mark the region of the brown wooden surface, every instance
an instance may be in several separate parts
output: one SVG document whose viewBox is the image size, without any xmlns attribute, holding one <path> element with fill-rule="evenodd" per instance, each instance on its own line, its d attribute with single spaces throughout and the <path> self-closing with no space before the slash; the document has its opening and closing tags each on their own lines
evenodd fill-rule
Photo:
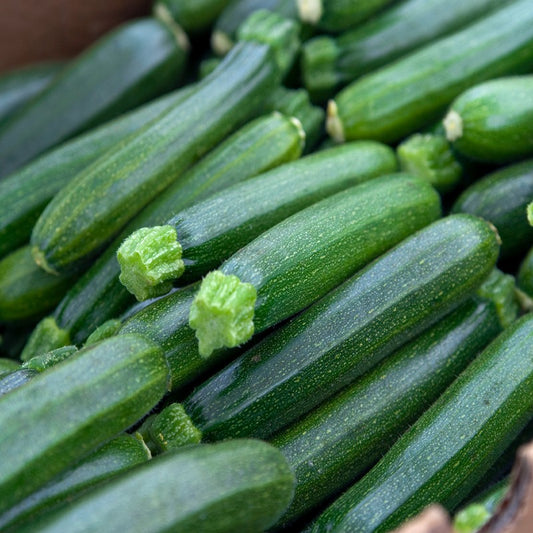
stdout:
<svg viewBox="0 0 533 533">
<path fill-rule="evenodd" d="M 0 22 L 0 72 L 38 61 L 69 58 L 76 54 L 90 43 L 113 27 L 128 19 L 149 14 L 152 0 L 0 0 L 1 13 Z"/>
</svg>

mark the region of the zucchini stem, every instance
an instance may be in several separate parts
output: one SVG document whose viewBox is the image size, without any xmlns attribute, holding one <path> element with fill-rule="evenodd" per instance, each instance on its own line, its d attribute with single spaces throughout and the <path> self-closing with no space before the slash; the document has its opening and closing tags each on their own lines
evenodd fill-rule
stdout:
<svg viewBox="0 0 533 533">
<path fill-rule="evenodd" d="M 322 0 L 297 0 L 297 5 L 298 9 L 299 17 L 303 22 L 311 24 L 315 24 L 319 22 L 322 17 L 323 13 L 323 4 Z"/>
<path fill-rule="evenodd" d="M 174 36 L 178 44 L 183 50 L 188 51 L 190 48 L 190 43 L 186 33 L 179 24 L 175 21 L 167 7 L 159 2 L 154 5 L 153 12 L 154 17 L 164 23 Z"/>
<path fill-rule="evenodd" d="M 448 141 L 453 142 L 460 138 L 463 134 L 463 121 L 460 115 L 456 111 L 452 110 L 444 117 L 443 123 Z"/>
<path fill-rule="evenodd" d="M 211 40 L 211 47 L 215 54 L 219 56 L 225 56 L 233 47 L 235 43 L 233 41 L 227 34 L 221 31 L 216 30 L 212 33 Z"/>
<path fill-rule="evenodd" d="M 225 347 L 230 348 L 235 347 L 247 341 L 254 334 L 254 309 L 257 297 L 256 289 L 252 284 L 241 282 L 237 276 L 231 275 L 226 275 L 219 271 L 213 271 L 205 277 L 191 306 L 189 317 L 189 324 L 196 332 L 196 336 L 199 342 L 199 352 L 202 357 L 209 357 L 215 349 Z"/>
<path fill-rule="evenodd" d="M 338 108 L 336 103 L 333 99 L 328 102 L 327 110 L 326 129 L 330 136 L 337 142 L 341 143 L 345 142 L 345 137 L 344 128 L 340 118 L 338 114 Z"/>
</svg>

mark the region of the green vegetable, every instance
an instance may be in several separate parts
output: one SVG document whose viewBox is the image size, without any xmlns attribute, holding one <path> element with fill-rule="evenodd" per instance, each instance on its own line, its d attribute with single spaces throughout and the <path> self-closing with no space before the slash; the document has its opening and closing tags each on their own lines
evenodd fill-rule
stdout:
<svg viewBox="0 0 533 533">
<path fill-rule="evenodd" d="M 517 283 L 519 288 L 523 291 L 531 298 L 533 298 L 533 246 L 529 251 L 524 259 L 520 265 L 520 268 L 517 277 Z"/>
<path fill-rule="evenodd" d="M 22 368 L 32 369 L 38 372 L 42 372 L 47 369 L 52 367 L 73 355 L 77 350 L 76 346 L 71 345 L 69 346 L 64 346 L 48 352 L 42 355 L 33 357 L 23 364 Z"/>
<path fill-rule="evenodd" d="M 12 359 L 4 358 L 0 358 L 0 375 L 3 375 L 4 373 L 8 373 L 17 369 L 20 368 L 20 363 Z"/>
<path fill-rule="evenodd" d="M 196 33 L 208 29 L 222 11 L 231 0 L 156 0 L 154 4 L 154 15 L 165 21 L 171 20 L 186 32 Z"/>
<path fill-rule="evenodd" d="M 26 384 L 39 374 L 37 371 L 32 369 L 21 368 L 0 376 L 0 397 L 5 395 Z"/>
</svg>

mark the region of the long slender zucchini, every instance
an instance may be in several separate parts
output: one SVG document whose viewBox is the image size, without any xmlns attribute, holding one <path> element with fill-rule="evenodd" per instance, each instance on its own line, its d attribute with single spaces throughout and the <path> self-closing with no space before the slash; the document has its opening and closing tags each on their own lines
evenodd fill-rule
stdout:
<svg viewBox="0 0 533 533">
<path fill-rule="evenodd" d="M 175 87 L 185 66 L 186 51 L 166 25 L 154 19 L 147 18 L 125 24 L 101 39 L 66 67 L 45 90 L 0 130 L 0 158 L 2 162 L 0 176 L 5 176 L 53 146 L 83 131 L 102 123 Z"/>
<path fill-rule="evenodd" d="M 150 238 L 146 238 L 147 228 L 134 234 L 125 241 L 118 255 L 122 268 L 121 280 L 140 299 L 168 292 L 172 285 L 168 281 L 181 275 L 183 284 L 197 280 L 263 232 L 289 216 L 317 201 L 349 187 L 396 169 L 397 162 L 393 150 L 383 145 L 372 142 L 359 142 L 314 154 L 227 189 L 178 213 L 162 226 L 149 232 Z M 181 253 L 186 269 L 180 268 L 173 276 L 163 276 L 172 270 Z M 163 248 L 164 240 L 171 230 L 174 236 Z M 152 249 L 158 251 L 152 266 Z M 175 250 L 168 259 L 163 255 L 169 251 Z"/>
<path fill-rule="evenodd" d="M 0 399 L 0 424 L 3 430 L 0 436 L 0 513 L 5 511 L 44 485 L 63 470 L 72 466 L 95 448 L 129 427 L 157 404 L 167 390 L 168 368 L 160 348 L 137 335 L 126 335 L 110 339 L 80 351 L 60 364 L 36 377 L 22 387 L 12 391 Z"/>
<path fill-rule="evenodd" d="M 468 215 L 454 215 L 436 222 L 416 233 L 376 260 L 294 319 L 265 338 L 220 372 L 199 386 L 185 401 L 184 405 L 193 422 L 208 440 L 248 435 L 267 437 L 294 421 L 370 369 L 386 356 L 459 305 L 483 280 L 494 266 L 498 253 L 497 236 L 485 221 Z"/>
<path fill-rule="evenodd" d="M 163 223 L 168 218 L 191 204 L 224 188 L 297 157 L 301 151 L 302 131 L 296 122 L 277 114 L 257 118 L 243 127 L 207 155 L 178 181 L 170 187 L 157 199 L 132 220 L 102 255 L 65 296 L 54 313 L 55 326 L 38 326 L 31 340 L 31 344 L 23 355 L 24 358 L 36 355 L 34 347 L 45 346 L 45 351 L 62 345 L 55 341 L 81 343 L 102 323 L 121 314 L 135 300 L 119 281 L 120 268 L 116 258 L 116 252 L 122 242 L 130 233 L 143 226 Z"/>
<path fill-rule="evenodd" d="M 0 205 L 0 257 L 27 243 L 30 238 L 33 226 L 49 201 L 78 173 L 95 161 L 120 141 L 139 129 L 162 113 L 188 96 L 194 88 L 188 87 L 174 92 L 86 133 L 71 140 L 46 153 L 0 182 L 0 197 L 3 201 Z"/>
<path fill-rule="evenodd" d="M 452 143 L 455 149 L 464 156 L 487 163 L 507 163 L 533 156 L 533 75 L 503 78 L 489 81 L 475 86 L 462 93 L 452 104 L 444 122 L 447 137 Z"/>
<path fill-rule="evenodd" d="M 321 36 L 306 42 L 302 50 L 302 70 L 304 83 L 314 99 L 323 100 L 332 96 L 334 91 L 358 78 L 379 68 L 432 41 L 456 31 L 494 10 L 503 6 L 511 0 L 470 0 L 466 2 L 459 0 L 403 0 L 391 6 L 364 24 L 337 37 Z"/>
<path fill-rule="evenodd" d="M 45 63 L 40 63 L 5 73 L 0 78 L 0 125 L 2 124 L 29 101 L 43 90 L 54 78 L 64 66 L 62 62 L 47 62 Z"/>
<path fill-rule="evenodd" d="M 71 502 L 87 489 L 102 482 L 107 481 L 118 474 L 150 459 L 150 452 L 141 440 L 130 435 L 123 434 L 110 441 L 91 454 L 80 463 L 56 477 L 49 483 L 0 516 L 0 528 L 35 520 L 42 514 L 56 507 L 66 501 Z"/>
<path fill-rule="evenodd" d="M 271 442 L 282 451 L 294 471 L 297 482 L 293 502 L 278 524 L 285 526 L 327 499 L 339 493 L 382 457 L 397 437 L 411 425 L 440 395 L 445 389 L 472 360 L 501 330 L 496 310 L 490 301 L 471 299 L 414 340 L 407 344 L 339 395 L 320 406 L 306 417 L 273 438 Z"/>
<path fill-rule="evenodd" d="M 438 119 L 454 98 L 471 85 L 499 76 L 529 72 L 533 56 L 533 6 L 530 0 L 517 0 L 462 30 L 435 42 L 351 84 L 330 101 L 328 108 L 328 130 L 333 137 L 339 140 L 349 140 L 363 138 L 394 142 Z"/>
<path fill-rule="evenodd" d="M 437 502 L 452 511 L 530 419 L 533 411 L 533 315 L 529 314 L 515 322 L 487 347 L 444 393 L 441 397 L 395 444 L 383 458 L 362 480 L 347 491 L 320 516 L 309 531 L 337 531 L 380 532 L 389 531 L 417 513 L 430 503 Z"/>
<path fill-rule="evenodd" d="M 533 228 L 528 223 L 525 215 L 527 206 L 533 196 L 533 159 L 525 162 L 506 167 L 491 174 L 476 182 L 463 192 L 453 205 L 452 212 L 470 213 L 485 218 L 495 225 L 502 240 L 501 253 L 502 257 L 510 257 L 525 253 L 533 243 Z"/>
<path fill-rule="evenodd" d="M 252 440 L 235 440 L 213 445 L 192 446 L 157 457 L 145 465 L 140 466 L 89 493 L 75 503 L 48 515 L 40 520 L 19 529 L 20 533 L 68 531 L 72 533 L 101 533 L 103 523 L 107 532 L 116 533 L 126 530 L 133 533 L 161 533 L 166 530 L 184 533 L 224 533 L 265 531 L 277 520 L 289 503 L 293 492 L 294 477 L 281 453 L 269 444 Z"/>
<path fill-rule="evenodd" d="M 277 324 L 307 307 L 375 258 L 413 233 L 440 217 L 440 198 L 434 189 L 423 180 L 404 174 L 394 174 L 381 177 L 339 193 L 295 214 L 268 230 L 224 262 L 218 270 L 209 273 L 204 279 L 191 307 L 189 324 L 196 331 L 200 355 L 207 357 L 215 350 L 222 347 L 232 348 L 244 343 L 255 333 L 259 333 Z"/>
<path fill-rule="evenodd" d="M 195 91 L 185 101 L 163 114 L 87 169 L 57 195 L 47 207 L 34 227 L 31 240 L 34 257 L 38 265 L 51 272 L 66 272 L 85 262 L 93 255 L 148 203 L 183 174 L 194 162 L 228 135 L 260 111 L 265 92 L 272 90 L 280 80 L 280 74 L 292 61 L 297 50 L 297 25 L 269 12 L 259 12 L 249 18 L 242 28 L 243 40 L 211 76 L 198 83 Z"/>
</svg>

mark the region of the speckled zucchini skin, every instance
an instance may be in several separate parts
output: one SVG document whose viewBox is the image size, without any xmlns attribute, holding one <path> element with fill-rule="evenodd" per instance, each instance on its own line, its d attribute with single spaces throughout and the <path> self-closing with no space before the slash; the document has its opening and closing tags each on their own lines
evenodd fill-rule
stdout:
<svg viewBox="0 0 533 533">
<path fill-rule="evenodd" d="M 3 459 L 0 465 L 0 513 L 5 511 L 44 485 L 63 470 L 72 466 L 95 448 L 129 427 L 155 406 L 167 391 L 168 367 L 160 348 L 136 334 L 112 338 L 79 352 L 60 364 L 34 378 L 22 387 L 12 391 L 0 399 L 0 422 L 3 430 L 0 436 L 0 453 Z"/>
<path fill-rule="evenodd" d="M 267 437 L 291 423 L 361 375 L 401 345 L 459 305 L 483 280 L 494 266 L 499 251 L 496 235 L 485 221 L 468 215 L 455 215 L 436 222 L 407 239 L 373 262 L 294 319 L 265 338 L 220 372 L 197 388 L 184 402 L 187 411 L 207 440 L 248 435 Z"/>
<path fill-rule="evenodd" d="M 38 371 L 31 369 L 21 368 L 5 374 L 0 377 L 0 397 L 1 397 L 22 386 L 26 384 L 38 375 Z"/>
<path fill-rule="evenodd" d="M 493 304 L 488 300 L 470 299 L 458 309 L 444 318 L 417 338 L 407 344 L 339 395 L 320 406 L 305 418 L 274 437 L 271 442 L 282 451 L 296 475 L 297 482 L 294 500 L 278 525 L 287 525 L 325 500 L 339 493 L 384 455 L 397 437 L 418 418 L 472 360 L 502 330 Z"/>
<path fill-rule="evenodd" d="M 512 324 L 478 356 L 436 402 L 396 443 L 377 465 L 359 482 L 346 492 L 324 512 L 308 530 L 314 532 L 331 531 L 388 532 L 419 512 L 428 504 L 438 502 L 451 511 L 456 507 L 531 418 L 533 411 L 533 315 L 529 314 Z"/>
<path fill-rule="evenodd" d="M 68 531 L 72 533 L 97 533 L 102 531 L 102 523 L 109 533 L 118 533 L 125 530 L 135 533 L 160 533 L 172 531 L 183 533 L 224 533 L 264 531 L 277 520 L 289 503 L 293 493 L 294 477 L 283 456 L 278 450 L 264 442 L 252 440 L 236 440 L 212 445 L 188 446 L 176 451 L 166 453 L 89 493 L 77 502 L 20 529 L 20 533 Z"/>
<path fill-rule="evenodd" d="M 526 215 L 526 207 L 533 197 L 533 159 L 524 162 L 503 168 L 477 181 L 461 194 L 452 207 L 452 211 L 456 213 L 468 213 L 476 215 L 488 220 L 495 225 L 502 240 L 501 255 L 504 259 L 526 253 L 533 244 L 533 228 L 528 223 Z"/>
<path fill-rule="evenodd" d="M 351 84 L 335 97 L 337 124 L 333 134 L 337 137 L 352 140 L 364 138 L 392 142 L 397 141 L 438 119 L 455 97 L 472 85 L 494 77 L 529 72 L 533 58 L 533 6 L 529 0 L 518 0 L 458 32 L 429 45 Z M 330 115 L 334 114 L 330 105 Z"/>
<path fill-rule="evenodd" d="M 63 70 L 45 90 L 0 130 L 0 159 L 2 163 L 0 176 L 5 176 L 53 146 L 141 104 L 175 87 L 185 66 L 186 52 L 178 43 L 174 34 L 162 23 L 152 18 L 145 18 L 124 25 L 105 36 L 67 66 Z"/>
</svg>

